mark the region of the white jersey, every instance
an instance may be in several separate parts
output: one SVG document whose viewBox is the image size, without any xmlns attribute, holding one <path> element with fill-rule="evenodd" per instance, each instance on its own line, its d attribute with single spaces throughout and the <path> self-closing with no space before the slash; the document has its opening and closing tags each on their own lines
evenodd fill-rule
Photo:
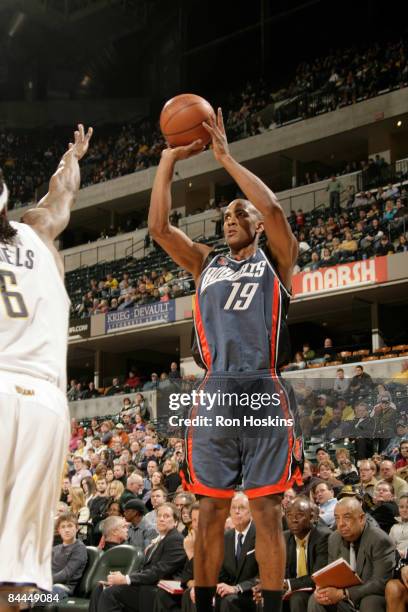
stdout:
<svg viewBox="0 0 408 612">
<path fill-rule="evenodd" d="M 0 243 L 0 372 L 9 371 L 29 375 L 48 380 L 56 385 L 64 392 L 66 391 L 66 365 L 69 311 L 70 302 L 52 253 L 30 226 L 21 223 L 11 222 L 17 233 L 11 244 Z"/>
</svg>

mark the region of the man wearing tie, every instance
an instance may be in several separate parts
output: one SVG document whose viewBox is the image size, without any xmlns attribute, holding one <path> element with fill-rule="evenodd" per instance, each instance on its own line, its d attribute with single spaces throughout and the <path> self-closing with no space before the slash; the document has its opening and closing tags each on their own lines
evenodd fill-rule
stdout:
<svg viewBox="0 0 408 612">
<path fill-rule="evenodd" d="M 242 493 L 236 493 L 232 500 L 230 510 L 230 515 L 234 529 L 226 530 L 224 538 L 224 557 L 216 590 L 215 605 L 215 612 L 255 612 L 256 606 L 253 600 L 252 587 L 256 585 L 259 572 L 255 556 L 255 530 L 250 511 L 248 498 Z M 182 602 L 182 612 L 196 612 L 194 587 L 183 593 Z"/>
<path fill-rule="evenodd" d="M 286 512 L 286 519 L 289 529 L 284 532 L 287 556 L 284 586 L 285 593 L 290 595 L 285 605 L 290 612 L 306 612 L 308 601 L 312 591 L 298 591 L 305 588 L 314 589 L 315 586 L 311 578 L 312 573 L 327 565 L 328 553 L 328 540 L 331 530 L 325 526 L 317 526 L 313 525 L 314 517 L 314 509 L 310 498 L 300 496 L 288 505 Z"/>
<path fill-rule="evenodd" d="M 224 558 L 219 577 L 216 593 L 216 603 L 215 610 L 221 612 L 251 612 L 256 610 L 252 597 L 252 587 L 257 583 L 258 567 L 255 557 L 255 530 L 250 511 L 248 498 L 242 493 L 237 493 L 232 500 L 231 504 L 230 513 L 234 529 L 226 532 L 224 542 Z"/>
<path fill-rule="evenodd" d="M 385 612 L 385 601 L 384 594 L 386 582 L 392 577 L 395 561 L 395 548 L 389 536 L 377 527 L 367 521 L 360 502 L 355 498 L 345 497 L 338 502 L 335 509 L 335 518 L 337 531 L 330 535 L 328 546 L 328 563 L 342 558 L 349 562 L 352 568 L 362 580 L 362 584 L 343 589 L 334 587 L 318 588 L 309 600 L 308 612 L 351 612 L 357 609 L 361 612 Z"/>
</svg>

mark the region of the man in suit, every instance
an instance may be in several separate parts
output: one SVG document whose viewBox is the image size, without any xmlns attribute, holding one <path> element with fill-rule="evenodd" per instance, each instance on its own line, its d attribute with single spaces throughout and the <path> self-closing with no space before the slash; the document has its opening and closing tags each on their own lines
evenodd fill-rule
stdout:
<svg viewBox="0 0 408 612">
<path fill-rule="evenodd" d="M 224 537 L 224 558 L 220 573 L 216 590 L 215 605 L 216 612 L 255 612 L 256 608 L 253 599 L 252 588 L 257 583 L 258 567 L 255 557 L 255 530 L 250 511 L 248 498 L 242 493 L 237 493 L 231 503 L 230 512 L 233 528 L 226 531 Z M 195 612 L 195 597 L 194 588 L 188 590 L 183 594 L 182 603 L 182 612 Z"/>
<path fill-rule="evenodd" d="M 344 422 L 342 430 L 342 437 L 354 438 L 356 454 L 357 459 L 366 459 L 372 455 L 374 451 L 374 443 L 373 439 L 375 435 L 376 423 L 375 419 L 369 416 L 369 406 L 364 402 L 359 402 L 354 406 L 355 418 L 349 421 Z"/>
<path fill-rule="evenodd" d="M 100 585 L 93 591 L 90 602 L 89 612 L 149 612 L 153 609 L 157 582 L 162 579 L 174 579 L 184 566 L 186 558 L 183 546 L 183 536 L 175 529 L 179 518 L 177 509 L 173 504 L 165 503 L 158 509 L 157 518 L 157 530 L 159 535 L 146 550 L 142 569 L 133 572 L 129 575 L 125 575 L 120 572 L 111 572 L 107 577 L 105 586 Z"/>
<path fill-rule="evenodd" d="M 377 527 L 367 521 L 360 502 L 355 498 L 346 497 L 338 502 L 335 511 L 335 516 L 337 531 L 330 535 L 328 546 L 328 562 L 330 563 L 340 558 L 346 559 L 362 581 L 361 585 L 353 586 L 344 589 L 333 587 L 317 588 L 308 604 L 308 612 L 325 612 L 329 611 L 351 612 L 357 608 L 362 612 L 385 612 L 385 601 L 384 594 L 386 582 L 392 577 L 395 561 L 395 548 L 390 537 Z"/>
<path fill-rule="evenodd" d="M 284 585 L 284 592 L 291 595 L 285 605 L 287 611 L 294 612 L 306 612 L 308 601 L 312 591 L 306 592 L 295 592 L 299 589 L 307 588 L 314 589 L 315 585 L 311 578 L 311 574 L 327 564 L 328 554 L 328 540 L 331 530 L 326 526 L 314 526 L 314 509 L 310 498 L 300 496 L 288 505 L 286 512 L 286 519 L 289 529 L 284 534 L 287 555 Z"/>
<path fill-rule="evenodd" d="M 255 611 L 255 605 L 252 598 L 252 587 L 256 584 L 259 571 L 255 556 L 255 527 L 252 521 L 248 498 L 242 493 L 237 493 L 231 503 L 230 514 L 234 528 L 226 532 L 224 538 L 224 558 L 219 577 L 216 593 L 216 611 L 223 612 L 250 612 Z"/>
</svg>

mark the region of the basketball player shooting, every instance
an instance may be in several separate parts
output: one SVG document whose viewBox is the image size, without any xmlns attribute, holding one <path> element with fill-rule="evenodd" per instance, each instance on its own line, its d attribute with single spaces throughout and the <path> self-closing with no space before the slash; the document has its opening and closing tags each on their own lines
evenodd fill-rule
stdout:
<svg viewBox="0 0 408 612">
<path fill-rule="evenodd" d="M 284 352 L 289 350 L 286 322 L 293 268 L 297 258 L 297 243 L 275 194 L 256 176 L 237 162 L 230 153 L 220 108 L 216 117 L 203 124 L 211 136 L 214 156 L 235 181 L 247 199 L 236 199 L 229 204 L 224 214 L 224 235 L 230 251 L 228 256 L 212 256 L 210 247 L 193 241 L 179 229 L 168 224 L 171 205 L 171 184 L 176 162 L 200 153 L 204 149 L 200 140 L 188 145 L 163 150 L 153 187 L 149 215 L 149 232 L 174 261 L 192 274 L 196 285 L 195 308 L 195 323 L 196 337 L 202 360 L 207 371 L 202 388 L 208 392 L 231 391 L 242 388 L 265 392 L 277 391 L 281 400 L 279 406 L 270 409 L 274 416 L 294 416 L 295 405 L 285 389 L 278 373 Z M 265 612 L 280 611 L 285 563 L 285 548 L 282 534 L 280 496 L 285 490 L 301 479 L 302 445 L 293 425 L 269 430 L 256 436 L 220 437 L 214 433 L 214 428 L 197 427 L 187 429 L 186 463 L 183 468 L 184 484 L 190 491 L 201 496 L 199 525 L 194 557 L 195 598 L 198 612 L 211 610 L 223 556 L 224 527 L 234 490 L 242 478 L 256 528 L 256 557 L 259 565 Z M 264 252 L 257 246 L 262 233 L 266 233 L 267 247 Z M 233 406 L 231 414 L 248 413 L 252 411 L 239 405 Z M 193 406 L 194 415 L 207 413 L 205 408 Z M 230 586 L 231 594 L 237 590 Z"/>
<path fill-rule="evenodd" d="M 25 213 L 22 224 L 7 220 L 8 192 L 0 171 L 0 450 L 0 610 L 18 607 L 15 597 L 32 589 L 52 591 L 51 555 L 53 536 L 53 519 L 59 495 L 62 471 L 69 440 L 69 415 L 66 397 L 66 362 L 70 303 L 63 283 L 64 273 L 63 264 L 53 242 L 69 223 L 71 209 L 80 186 L 79 160 L 86 154 L 92 134 L 92 128 L 85 134 L 84 127 L 80 125 L 50 182 L 48 192 L 35 208 Z"/>
</svg>

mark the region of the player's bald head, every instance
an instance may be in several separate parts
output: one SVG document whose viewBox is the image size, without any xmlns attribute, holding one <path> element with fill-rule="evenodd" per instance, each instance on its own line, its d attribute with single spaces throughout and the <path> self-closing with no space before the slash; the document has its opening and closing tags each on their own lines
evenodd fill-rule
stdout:
<svg viewBox="0 0 408 612">
<path fill-rule="evenodd" d="M 243 208 L 252 216 L 259 221 L 263 221 L 263 215 L 258 210 L 249 200 L 242 198 L 237 198 L 230 202 L 226 209 L 225 213 L 232 210 L 234 211 Z"/>
</svg>

